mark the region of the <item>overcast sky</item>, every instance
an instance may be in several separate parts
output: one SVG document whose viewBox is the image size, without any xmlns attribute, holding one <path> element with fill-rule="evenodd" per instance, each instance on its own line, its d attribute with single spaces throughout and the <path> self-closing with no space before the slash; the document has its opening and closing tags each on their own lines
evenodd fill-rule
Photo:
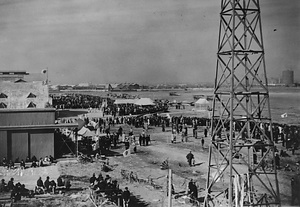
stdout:
<svg viewBox="0 0 300 207">
<path fill-rule="evenodd" d="M 71 84 L 87 82 L 96 83 L 132 82 L 144 83 L 191 82 L 213 82 L 215 74 L 220 5 L 221 0 L 59 0 L 0 0 L 0 71 L 25 70 L 32 73 L 39 73 L 43 68 L 48 68 L 50 81 L 54 84 Z M 294 69 L 296 79 L 300 80 L 300 0 L 260 0 L 261 4 L 263 31 L 268 77 L 279 77 L 284 69 Z"/>
</svg>

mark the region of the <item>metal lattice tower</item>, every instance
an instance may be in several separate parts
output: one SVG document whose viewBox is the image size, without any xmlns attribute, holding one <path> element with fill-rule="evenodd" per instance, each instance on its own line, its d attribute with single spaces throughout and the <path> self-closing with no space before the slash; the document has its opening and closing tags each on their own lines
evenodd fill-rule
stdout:
<svg viewBox="0 0 300 207">
<path fill-rule="evenodd" d="M 276 168 L 274 164 L 275 157 L 270 106 L 263 44 L 261 18 L 259 0 L 221 0 L 221 6 L 217 60 L 214 94 L 213 111 L 211 122 L 211 129 L 212 141 L 209 150 L 209 166 L 206 187 L 205 206 L 257 206 L 280 206 L 280 199 Z"/>
</svg>

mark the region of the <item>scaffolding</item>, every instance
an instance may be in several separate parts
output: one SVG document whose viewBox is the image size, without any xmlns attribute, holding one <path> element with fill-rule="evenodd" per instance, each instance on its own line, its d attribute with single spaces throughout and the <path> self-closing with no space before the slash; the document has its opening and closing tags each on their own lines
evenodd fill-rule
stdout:
<svg viewBox="0 0 300 207">
<path fill-rule="evenodd" d="M 214 92 L 213 113 L 211 120 L 211 132 L 212 138 L 209 150 L 209 167 L 207 175 L 206 194 L 203 206 L 280 206 L 280 200 L 276 164 L 277 157 L 275 153 L 276 149 L 273 140 L 272 125 L 266 69 L 262 33 L 261 16 L 259 0 L 221 0 L 221 6 L 218 44 L 217 61 Z"/>
</svg>

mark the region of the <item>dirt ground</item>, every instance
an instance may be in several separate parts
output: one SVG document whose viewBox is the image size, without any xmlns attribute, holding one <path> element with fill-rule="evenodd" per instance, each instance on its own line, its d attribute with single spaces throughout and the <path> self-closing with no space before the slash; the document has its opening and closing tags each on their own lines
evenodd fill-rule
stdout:
<svg viewBox="0 0 300 207">
<path fill-rule="evenodd" d="M 167 170 L 161 170 L 160 165 L 164 160 L 168 160 L 168 163 L 173 172 L 173 182 L 176 193 L 185 193 L 188 182 L 192 177 L 195 180 L 199 190 L 199 197 L 203 197 L 208 166 L 208 148 L 210 137 L 205 138 L 205 143 L 204 148 L 201 147 L 200 138 L 203 134 L 203 128 L 198 129 L 198 139 L 192 138 L 192 129 L 189 127 L 189 137 L 187 142 L 179 142 L 175 144 L 170 142 L 171 134 L 171 128 L 167 128 L 165 133 L 159 128 L 150 127 L 149 132 L 151 136 L 151 142 L 149 146 L 137 146 L 137 153 L 131 155 L 125 158 L 122 154 L 125 148 L 123 144 L 119 144 L 116 149 L 111 149 L 109 157 L 109 163 L 113 170 L 108 173 L 101 171 L 101 164 L 97 162 L 82 164 L 75 159 L 61 159 L 55 165 L 33 169 L 29 168 L 21 172 L 17 170 L 13 171 L 8 171 L 2 167 L 0 170 L 0 178 L 7 180 L 14 176 L 16 182 L 24 183 L 28 189 L 33 189 L 38 178 L 40 176 L 44 179 L 48 176 L 52 179 L 56 180 L 59 175 L 70 178 L 72 186 L 70 191 L 62 194 L 41 196 L 37 198 L 26 199 L 14 204 L 13 206 L 70 206 L 85 207 L 94 206 L 89 197 L 89 179 L 94 172 L 96 176 L 100 173 L 104 176 L 109 175 L 118 182 L 122 191 L 127 185 L 132 195 L 132 199 L 131 206 L 142 207 L 160 207 L 167 206 Z M 287 171 L 279 170 L 278 177 L 282 203 L 283 206 L 290 204 L 291 196 L 290 179 L 297 173 L 294 171 Z M 128 172 L 133 171 L 139 179 L 147 180 L 150 176 L 157 187 L 154 187 L 148 183 L 144 183 L 130 182 L 122 178 L 121 170 Z M 289 162 L 295 170 L 295 161 L 299 160 L 300 149 L 295 154 L 290 157 L 282 158 L 282 165 Z M 196 166 L 190 168 L 186 160 L 186 154 L 191 150 L 195 156 Z M 191 206 L 183 197 L 172 200 L 172 206 Z M 138 136 L 142 129 L 133 127 L 134 134 Z M 128 135 L 129 126 L 121 125 Z M 113 127 L 111 131 L 117 130 L 119 125 Z M 281 145 L 277 145 L 279 150 Z"/>
</svg>

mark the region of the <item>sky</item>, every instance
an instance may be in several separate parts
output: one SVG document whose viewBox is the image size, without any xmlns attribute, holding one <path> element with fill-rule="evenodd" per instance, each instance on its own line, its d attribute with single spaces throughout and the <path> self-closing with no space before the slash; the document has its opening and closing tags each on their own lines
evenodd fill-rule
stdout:
<svg viewBox="0 0 300 207">
<path fill-rule="evenodd" d="M 43 69 L 48 68 L 48 76 L 52 84 L 103 83 L 132 82 L 153 84 L 162 83 L 188 83 L 213 82 L 215 75 L 220 6 L 220 0 L 60 0 L 0 0 L 0 71 L 26 71 L 30 73 L 40 73 Z M 295 79 L 300 81 L 300 0 L 260 0 L 262 16 L 263 36 L 266 58 L 266 66 L 268 77 L 280 77 L 283 70 L 290 69 L 294 70 Z"/>
</svg>

